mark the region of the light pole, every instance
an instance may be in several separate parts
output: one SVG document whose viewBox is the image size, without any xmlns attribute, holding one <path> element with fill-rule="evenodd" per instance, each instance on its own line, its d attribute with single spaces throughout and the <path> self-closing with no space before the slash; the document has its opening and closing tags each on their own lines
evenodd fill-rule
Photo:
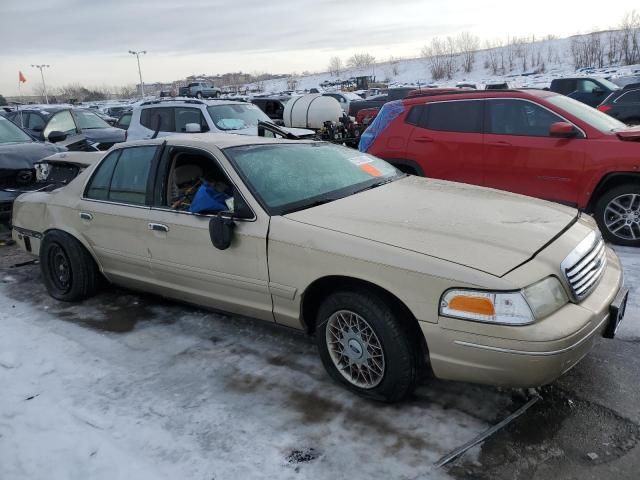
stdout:
<svg viewBox="0 0 640 480">
<path fill-rule="evenodd" d="M 139 75 L 141 90 L 141 95 L 143 99 L 144 97 L 144 85 L 142 79 L 141 71 L 140 62 L 139 56 L 142 54 L 146 54 L 148 52 L 144 51 L 135 51 L 129 50 L 128 53 L 129 53 L 136 56 L 137 60 Z"/>
<path fill-rule="evenodd" d="M 48 97 L 43 72 L 43 68 L 49 68 L 50 66 L 51 65 L 44 64 L 36 65 L 32 64 L 31 67 L 37 68 L 40 70 L 43 87 L 46 103 L 46 104 L 50 103 L 48 101 Z"/>
</svg>

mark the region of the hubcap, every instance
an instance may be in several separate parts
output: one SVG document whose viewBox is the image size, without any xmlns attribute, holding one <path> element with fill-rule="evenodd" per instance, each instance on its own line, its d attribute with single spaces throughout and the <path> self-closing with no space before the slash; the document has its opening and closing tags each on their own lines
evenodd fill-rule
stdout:
<svg viewBox="0 0 640 480">
<path fill-rule="evenodd" d="M 614 235 L 625 240 L 636 240 L 640 239 L 640 195 L 629 193 L 617 197 L 611 200 L 604 210 L 604 222 L 607 229 Z"/>
<path fill-rule="evenodd" d="M 377 336 L 367 321 L 359 314 L 346 310 L 339 310 L 329 317 L 326 330 L 326 342 L 331 359 L 342 376 L 355 386 L 366 389 L 374 388 L 382 381 L 385 369 L 385 360 L 382 346 Z"/>
<path fill-rule="evenodd" d="M 48 259 L 52 280 L 55 285 L 60 291 L 65 292 L 69 290 L 71 283 L 71 271 L 69 261 L 67 256 L 63 249 L 58 245 L 54 245 L 50 250 Z"/>
</svg>

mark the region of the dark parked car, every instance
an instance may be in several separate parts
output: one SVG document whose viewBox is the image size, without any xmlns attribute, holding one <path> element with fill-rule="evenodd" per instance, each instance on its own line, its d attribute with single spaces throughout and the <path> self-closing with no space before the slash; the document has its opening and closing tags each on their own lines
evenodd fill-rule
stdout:
<svg viewBox="0 0 640 480">
<path fill-rule="evenodd" d="M 132 111 L 126 111 L 120 115 L 115 125 L 115 127 L 125 130 L 125 131 L 128 130 L 131 121 L 132 115 Z"/>
<path fill-rule="evenodd" d="M 49 143 L 38 142 L 16 125 L 0 115 L 0 222 L 6 222 L 10 219 L 13 200 L 26 189 L 30 189 L 36 178 L 34 164 L 48 156 L 58 152 L 67 151 L 66 147 Z"/>
<path fill-rule="evenodd" d="M 285 106 L 285 103 L 291 98 L 288 96 L 279 96 L 275 97 L 255 97 L 250 101 L 257 106 L 272 120 L 282 120 Z"/>
<path fill-rule="evenodd" d="M 69 136 L 77 134 L 83 134 L 87 140 L 93 142 L 98 150 L 108 150 L 113 144 L 125 141 L 125 135 L 122 129 L 113 127 L 103 120 L 91 110 L 59 106 L 51 106 L 44 108 L 25 108 L 11 113 L 6 116 L 16 124 L 22 127 L 35 138 L 43 141 L 48 140 L 54 140 L 50 136 L 52 132 L 60 132 Z"/>
<path fill-rule="evenodd" d="M 361 100 L 354 100 L 349 105 L 349 116 L 355 117 L 358 112 L 359 111 L 366 108 L 379 108 L 386 103 L 391 101 L 405 99 L 411 91 L 416 90 L 416 87 L 402 87 L 400 88 L 396 88 L 390 89 L 384 94 Z"/>
<path fill-rule="evenodd" d="M 609 95 L 597 108 L 601 111 L 629 125 L 640 125 L 640 83 L 626 85 L 623 90 L 618 90 Z"/>
<path fill-rule="evenodd" d="M 561 78 L 552 80 L 549 90 L 553 92 L 562 94 L 586 104 L 595 108 L 610 94 L 619 89 L 617 85 L 603 78 L 593 77 L 575 77 L 573 78 Z"/>
</svg>

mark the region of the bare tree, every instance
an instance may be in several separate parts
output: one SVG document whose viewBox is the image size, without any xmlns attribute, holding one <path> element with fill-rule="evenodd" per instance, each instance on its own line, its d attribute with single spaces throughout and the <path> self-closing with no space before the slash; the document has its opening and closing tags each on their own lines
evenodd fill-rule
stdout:
<svg viewBox="0 0 640 480">
<path fill-rule="evenodd" d="M 295 73 L 292 76 L 287 79 L 287 89 L 290 90 L 296 90 L 297 87 L 299 83 L 297 76 Z"/>
<path fill-rule="evenodd" d="M 123 99 L 134 98 L 137 94 L 137 90 L 136 85 L 129 84 L 131 85 L 128 85 L 122 86 L 117 89 L 117 96 Z"/>
<path fill-rule="evenodd" d="M 493 41 L 485 40 L 486 57 L 485 68 L 489 69 L 493 75 L 497 75 L 501 68 L 500 61 L 503 50 L 502 44 L 500 40 Z"/>
<path fill-rule="evenodd" d="M 595 67 L 602 68 L 605 64 L 605 53 L 600 33 L 596 32 L 587 35 L 572 37 L 570 49 L 573 63 L 576 68 L 591 67 Z"/>
<path fill-rule="evenodd" d="M 341 73 L 344 68 L 344 66 L 343 62 L 341 58 L 337 56 L 332 56 L 329 61 L 328 70 L 331 75 L 335 75 L 336 77 L 340 77 Z"/>
<path fill-rule="evenodd" d="M 620 33 L 620 44 L 622 61 L 627 65 L 630 65 L 640 63 L 640 15 L 635 9 L 625 15 L 621 24 Z"/>
<path fill-rule="evenodd" d="M 479 46 L 479 38 L 467 32 L 461 32 L 456 39 L 456 51 L 462 56 L 462 67 L 465 73 L 469 73 L 472 71 L 475 61 L 475 56 Z"/>
<path fill-rule="evenodd" d="M 400 58 L 394 57 L 392 54 L 389 58 L 389 73 L 394 77 L 399 75 L 400 73 Z"/>
<path fill-rule="evenodd" d="M 447 37 L 444 41 L 435 36 L 429 45 L 422 48 L 421 52 L 421 56 L 426 59 L 428 64 L 431 75 L 434 80 L 440 80 L 446 78 L 451 79 L 457 67 L 457 53 L 455 40 L 451 37 Z"/>
<path fill-rule="evenodd" d="M 359 68 L 368 67 L 372 65 L 375 61 L 375 57 L 369 53 L 363 52 L 365 53 L 357 53 L 351 56 L 347 61 L 347 66 L 354 68 Z"/>
</svg>

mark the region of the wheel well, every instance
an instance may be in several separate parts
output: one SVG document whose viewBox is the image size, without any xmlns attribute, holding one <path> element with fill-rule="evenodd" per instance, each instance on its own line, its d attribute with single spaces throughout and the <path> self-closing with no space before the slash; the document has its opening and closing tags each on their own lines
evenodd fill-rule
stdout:
<svg viewBox="0 0 640 480">
<path fill-rule="evenodd" d="M 416 162 L 412 160 L 398 159 L 386 159 L 387 162 L 392 164 L 399 170 L 404 173 L 419 176 L 424 176 L 424 173 L 420 165 Z"/>
<path fill-rule="evenodd" d="M 405 304 L 397 297 L 386 289 L 365 280 L 343 276 L 328 276 L 315 281 L 302 293 L 301 312 L 302 322 L 308 334 L 314 334 L 316 326 L 316 313 L 322 301 L 333 292 L 344 290 L 365 290 L 384 299 L 392 307 L 407 330 L 408 335 L 415 340 L 425 362 L 428 361 L 428 348 L 417 319 Z"/>
<path fill-rule="evenodd" d="M 47 234 L 51 232 L 58 232 L 63 233 L 71 237 L 77 241 L 82 246 L 89 256 L 93 261 L 100 272 L 102 272 L 102 268 L 101 265 L 94 256 L 94 252 L 89 248 L 87 246 L 84 242 L 71 232 L 58 228 L 49 228 L 43 232 L 41 243 L 41 247 L 44 239 Z"/>
<path fill-rule="evenodd" d="M 608 175 L 603 178 L 594 190 L 587 206 L 586 211 L 590 213 L 594 212 L 599 198 L 606 192 L 611 189 L 625 184 L 634 183 L 640 184 L 640 173 L 629 172 L 625 173 L 617 173 Z"/>
</svg>

